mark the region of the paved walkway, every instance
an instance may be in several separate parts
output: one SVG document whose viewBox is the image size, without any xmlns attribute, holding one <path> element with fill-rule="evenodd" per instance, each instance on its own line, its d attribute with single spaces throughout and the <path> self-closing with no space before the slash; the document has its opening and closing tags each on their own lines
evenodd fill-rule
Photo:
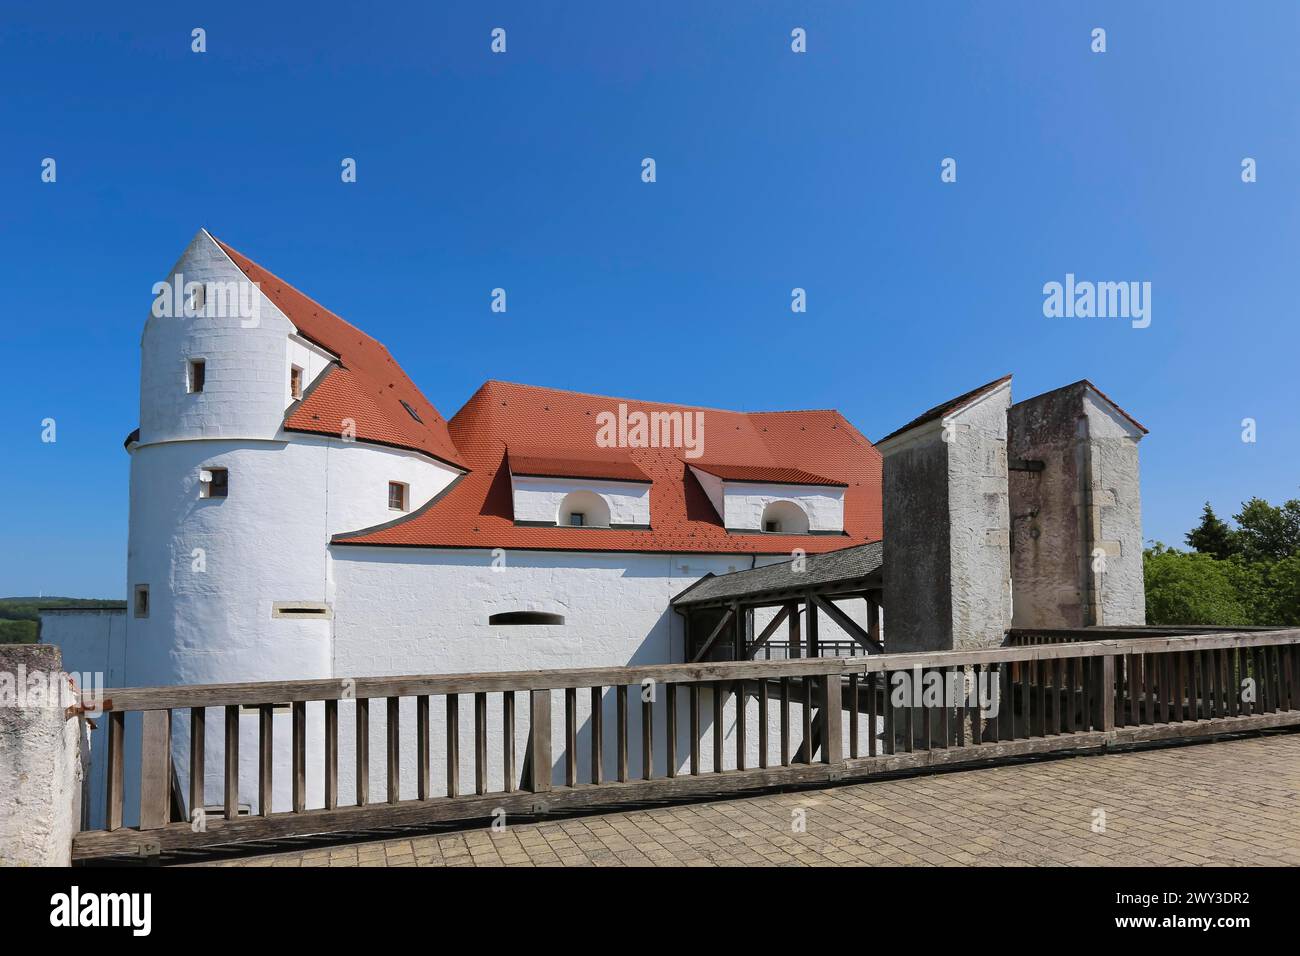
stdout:
<svg viewBox="0 0 1300 956">
<path fill-rule="evenodd" d="M 831 788 L 509 826 L 497 834 L 483 828 L 221 861 L 220 865 L 332 866 L 757 865 L 1300 865 L 1300 733 L 1129 753 L 1080 757 Z"/>
</svg>

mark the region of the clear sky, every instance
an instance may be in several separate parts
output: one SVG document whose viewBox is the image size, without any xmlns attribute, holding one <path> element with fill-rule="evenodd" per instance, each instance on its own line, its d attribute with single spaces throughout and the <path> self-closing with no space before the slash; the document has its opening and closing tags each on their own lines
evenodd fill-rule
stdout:
<svg viewBox="0 0 1300 956">
<path fill-rule="evenodd" d="M 0 12 L 0 344 L 0 594 L 124 595 L 129 461 L 121 442 L 138 421 L 139 335 L 157 282 L 202 225 L 382 341 L 447 417 L 488 377 L 630 397 L 753 410 L 834 407 L 874 439 L 931 405 L 1010 371 L 1020 399 L 1087 376 L 1152 430 L 1142 446 L 1145 536 L 1179 544 L 1207 498 L 1225 515 L 1252 494 L 1278 500 L 1300 494 L 1296 251 L 1300 218 L 1300 3 L 900 2 L 407 2 L 324 4 L 149 2 L 51 2 Z M 1124 319 L 1044 317 L 1043 286 L 1070 273 L 1082 280 L 1151 282 L 1151 325 L 1140 330 Z M 489 311 L 492 288 L 507 289 L 508 313 Z M 357 160 L 357 183 L 340 182 L 342 158 Z M 807 289 L 807 313 L 790 311 L 792 288 Z M 191 53 L 192 28 L 206 29 L 207 53 Z M 489 51 L 494 27 L 506 29 L 507 53 Z M 1242 158 L 1256 159 L 1258 182 L 1242 183 Z M 957 182 L 940 182 L 943 158 L 957 160 Z M 657 183 L 641 182 L 642 158 L 655 158 Z M 791 52 L 793 28 L 807 30 L 807 53 Z M 57 182 L 41 182 L 43 158 L 57 160 Z M 1106 29 L 1106 53 L 1091 52 L 1093 28 Z M 44 418 L 57 420 L 57 442 L 41 442 Z M 1257 420 L 1257 442 L 1240 440 L 1245 417 Z"/>
</svg>

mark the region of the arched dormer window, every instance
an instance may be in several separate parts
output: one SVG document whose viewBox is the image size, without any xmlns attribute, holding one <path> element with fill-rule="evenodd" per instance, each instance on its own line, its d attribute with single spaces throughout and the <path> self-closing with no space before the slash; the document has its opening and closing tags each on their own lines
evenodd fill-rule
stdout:
<svg viewBox="0 0 1300 956">
<path fill-rule="evenodd" d="M 610 527 L 610 509 L 604 498 L 590 490 L 576 490 L 565 496 L 558 509 L 557 522 L 558 526 L 575 527 Z"/>
<path fill-rule="evenodd" d="M 762 530 L 767 533 L 804 534 L 809 533 L 809 518 L 803 508 L 793 502 L 784 500 L 772 502 L 765 507 L 762 516 Z"/>
</svg>

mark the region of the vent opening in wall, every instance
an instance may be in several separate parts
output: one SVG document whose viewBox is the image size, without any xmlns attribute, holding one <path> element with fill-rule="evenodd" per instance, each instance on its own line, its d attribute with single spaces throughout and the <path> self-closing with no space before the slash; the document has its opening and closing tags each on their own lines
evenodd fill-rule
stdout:
<svg viewBox="0 0 1300 956">
<path fill-rule="evenodd" d="M 187 390 L 191 393 L 201 393 L 204 389 L 206 369 L 205 359 L 193 359 L 188 362 L 187 379 Z"/>
<path fill-rule="evenodd" d="M 328 603 L 300 602 L 274 602 L 272 609 L 272 618 L 319 619 L 332 619 L 332 609 Z"/>
<path fill-rule="evenodd" d="M 208 468 L 200 471 L 200 498 L 224 498 L 228 496 L 229 481 L 228 476 L 228 470 L 224 468 Z"/>
<path fill-rule="evenodd" d="M 491 615 L 488 622 L 491 625 L 564 625 L 565 619 L 563 615 L 554 613 L 527 611 L 514 611 L 510 612 L 503 612 Z"/>
<path fill-rule="evenodd" d="M 137 618 L 148 618 L 149 614 L 149 585 L 145 584 L 137 584 L 134 589 L 134 616 Z"/>
</svg>

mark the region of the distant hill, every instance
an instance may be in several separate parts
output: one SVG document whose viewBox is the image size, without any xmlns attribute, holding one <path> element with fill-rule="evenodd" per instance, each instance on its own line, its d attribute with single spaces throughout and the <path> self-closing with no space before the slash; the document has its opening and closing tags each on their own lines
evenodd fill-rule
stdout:
<svg viewBox="0 0 1300 956">
<path fill-rule="evenodd" d="M 20 597 L 0 598 L 0 644 L 36 643 L 40 608 L 57 607 L 109 607 L 125 609 L 126 601 L 74 598 L 51 596 L 47 597 Z"/>
</svg>

